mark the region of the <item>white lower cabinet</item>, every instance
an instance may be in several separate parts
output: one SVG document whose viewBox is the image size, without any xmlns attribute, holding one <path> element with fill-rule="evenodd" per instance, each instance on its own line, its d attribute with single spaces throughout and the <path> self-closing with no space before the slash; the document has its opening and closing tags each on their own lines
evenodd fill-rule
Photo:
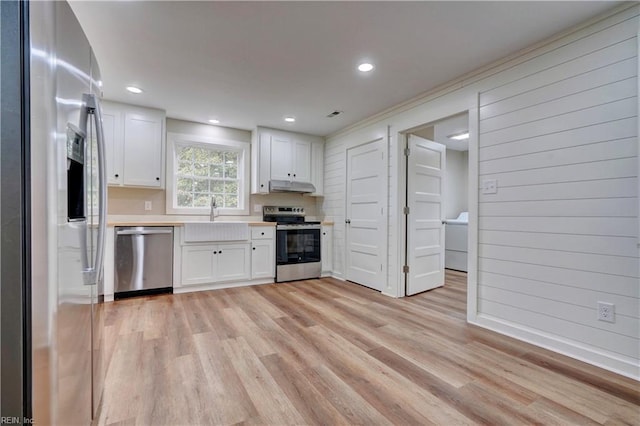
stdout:
<svg viewBox="0 0 640 426">
<path fill-rule="evenodd" d="M 252 239 L 251 243 L 252 247 L 251 258 L 251 278 L 256 279 L 275 278 L 275 235 L 273 227 L 254 227 L 252 230 Z"/>
<path fill-rule="evenodd" d="M 321 276 L 327 276 L 331 275 L 333 268 L 333 225 L 322 225 L 321 246 L 321 261 L 322 269 Z"/>
<path fill-rule="evenodd" d="M 275 276 L 275 260 L 274 245 L 273 241 L 260 240 L 252 242 L 251 265 L 251 279 L 272 278 Z"/>
<path fill-rule="evenodd" d="M 186 286 L 230 281 L 247 280 L 251 278 L 251 260 L 250 245 L 246 243 L 233 243 L 229 244 L 182 245 L 181 284 Z"/>
</svg>

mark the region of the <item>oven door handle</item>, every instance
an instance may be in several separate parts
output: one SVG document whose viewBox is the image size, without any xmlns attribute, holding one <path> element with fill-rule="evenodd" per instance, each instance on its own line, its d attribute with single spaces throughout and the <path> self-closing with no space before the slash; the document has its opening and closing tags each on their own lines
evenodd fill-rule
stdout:
<svg viewBox="0 0 640 426">
<path fill-rule="evenodd" d="M 321 226 L 317 225 L 297 225 L 295 226 L 289 226 L 281 227 L 277 226 L 276 229 L 278 231 L 285 231 L 292 230 L 290 231 L 307 230 L 316 230 L 320 231 L 321 230 Z"/>
</svg>

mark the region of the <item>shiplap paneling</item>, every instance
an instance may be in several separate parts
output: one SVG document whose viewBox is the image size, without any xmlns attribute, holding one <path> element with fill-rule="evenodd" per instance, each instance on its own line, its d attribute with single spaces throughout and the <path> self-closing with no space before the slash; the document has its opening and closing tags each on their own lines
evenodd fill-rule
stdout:
<svg viewBox="0 0 640 426">
<path fill-rule="evenodd" d="M 539 280 L 556 284 L 596 291 L 604 297 L 610 294 L 636 298 L 640 297 L 638 290 L 638 278 L 596 273 L 588 271 L 574 270 L 552 266 L 545 266 L 534 264 L 486 258 L 479 258 L 479 275 L 486 272 L 516 277 L 531 280 L 532 285 Z"/>
<path fill-rule="evenodd" d="M 636 80 L 633 76 L 623 80 L 597 87 L 560 98 L 541 103 L 535 104 L 536 99 L 532 99 L 532 93 L 527 93 L 521 102 L 533 106 L 525 107 L 488 118 L 482 118 L 480 122 L 480 130 L 482 134 L 505 129 L 543 120 L 547 118 L 560 116 L 574 112 L 626 99 L 634 96 L 636 92 Z M 566 80 L 562 85 L 567 85 Z M 548 95 L 552 97 L 552 91 Z"/>
<path fill-rule="evenodd" d="M 602 296 L 601 292 L 580 287 L 559 285 L 555 283 L 550 283 L 538 280 L 527 279 L 487 272 L 482 273 L 484 281 L 491 282 L 490 287 L 498 288 L 550 300 L 583 307 L 591 310 L 591 321 L 596 321 L 595 308 L 598 301 Z M 613 294 L 607 294 L 608 300 L 616 305 L 616 315 L 622 315 L 630 318 L 634 318 L 640 323 L 640 312 L 637 310 L 638 298 Z"/>
<path fill-rule="evenodd" d="M 527 188 L 527 191 L 521 191 L 521 186 L 501 187 L 499 192 L 495 194 L 486 194 L 483 202 L 520 201 L 553 200 L 562 200 L 596 198 L 602 199 L 611 198 L 618 198 L 635 197 L 638 192 L 637 178 L 633 177 L 619 178 L 584 181 L 554 183 L 531 185 Z"/>
<path fill-rule="evenodd" d="M 479 307 L 482 312 L 491 311 L 495 317 L 507 320 L 515 316 L 520 317 L 522 322 L 534 324 L 531 328 L 535 328 L 547 333 L 572 336 L 572 340 L 582 344 L 589 344 L 601 350 L 606 350 L 618 355 L 622 355 L 634 359 L 637 355 L 637 338 L 627 336 L 580 323 L 562 319 L 558 317 L 530 309 L 530 305 L 536 305 L 533 298 L 529 298 L 521 304 L 519 298 L 513 297 L 497 297 L 501 302 L 480 297 Z M 480 286 L 479 295 L 484 291 Z M 505 304 L 504 299 L 512 303 Z M 544 302 L 538 304 L 544 307 Z"/>
<path fill-rule="evenodd" d="M 526 168 L 520 171 L 505 172 L 480 175 L 482 179 L 496 179 L 499 187 L 505 187 L 546 184 L 550 183 L 592 181 L 606 179 L 612 179 L 633 177 L 637 177 L 638 171 L 636 156 L 630 156 L 630 157 L 612 160 L 591 161 L 578 164 L 574 164 L 558 166 L 534 168 Z"/>
<path fill-rule="evenodd" d="M 480 238 L 485 244 L 531 248 L 544 249 L 551 247 L 555 250 L 583 253 L 598 254 L 612 256 L 617 256 L 632 257 L 636 247 L 635 238 L 606 236 L 559 234 L 523 231 L 499 231 L 483 230 L 479 232 Z"/>
<path fill-rule="evenodd" d="M 479 258 L 477 280 L 471 283 L 470 295 L 474 295 L 477 281 L 479 298 L 470 302 L 471 321 L 639 378 L 640 343 L 628 318 L 638 321 L 632 312 L 640 312 L 640 286 L 638 276 L 638 207 L 637 34 L 639 7 L 633 7 L 612 15 L 507 62 L 402 107 L 328 139 L 326 152 L 342 152 L 362 135 L 390 123 L 398 133 L 463 111 L 462 105 L 472 108 L 479 105 L 478 180 L 497 179 L 498 193 L 483 195 L 478 186 L 468 188 L 473 195 L 478 195 Z M 604 324 L 594 319 L 597 300 L 615 303 L 622 322 Z M 344 204 L 344 189 L 337 183 L 323 204 L 338 215 Z M 399 210 L 398 185 L 389 188 L 389 214 Z M 330 171 L 337 181 L 344 180 L 345 169 L 334 162 Z M 401 266 L 400 256 L 389 256 L 389 273 Z M 390 161 L 389 178 L 397 178 L 400 162 Z M 389 228 L 389 242 L 399 241 L 402 230 Z M 398 153 L 398 145 L 390 147 L 390 153 Z M 561 313 L 566 304 L 574 306 Z"/>
<path fill-rule="evenodd" d="M 497 179 L 497 194 L 479 194 L 479 264 L 478 283 L 479 313 L 567 339 L 638 360 L 640 344 L 639 295 L 637 236 L 638 209 L 637 70 L 637 20 L 627 20 L 535 59 L 530 63 L 538 72 L 522 73 L 508 83 L 480 94 L 480 179 Z M 620 303 L 615 324 L 597 321 L 597 301 Z M 579 190 L 572 196 L 565 194 L 571 189 Z M 556 64 L 548 62 L 552 56 Z"/>
<path fill-rule="evenodd" d="M 525 263 L 591 272 L 627 277 L 638 278 L 638 262 L 637 257 L 610 256 L 576 252 L 563 251 L 547 248 L 543 249 L 485 244 L 481 242 L 479 246 L 479 256 L 483 258 L 506 260 L 514 262 Z"/>
<path fill-rule="evenodd" d="M 577 128 L 530 138 L 521 139 L 511 142 L 490 146 L 484 146 L 480 148 L 479 161 L 485 161 L 513 157 L 535 153 L 550 151 L 571 147 L 584 146 L 591 144 L 637 137 L 637 124 L 635 116 L 633 117 L 618 119 Z M 580 144 L 575 143 L 580 140 Z"/>
<path fill-rule="evenodd" d="M 638 99 L 633 95 L 637 92 L 633 91 L 626 94 L 630 97 L 603 104 L 579 109 L 577 105 L 573 105 L 574 110 L 549 117 L 484 133 L 482 139 L 480 147 L 489 146 L 563 131 L 575 129 L 595 124 L 624 118 L 635 117 L 635 111 Z"/>
<path fill-rule="evenodd" d="M 564 200 L 515 201 L 495 202 L 481 202 L 479 208 L 479 215 L 486 217 L 578 217 L 637 217 L 638 211 L 637 198 L 620 198 Z M 526 188 L 521 188 L 522 192 L 526 191 Z"/>
<path fill-rule="evenodd" d="M 575 59 L 592 54 L 608 47 L 630 40 L 634 43 L 637 31 L 638 22 L 637 15 L 625 19 L 620 22 L 615 22 L 593 33 L 569 42 L 549 51 L 536 56 L 526 61 L 501 72 L 493 86 L 483 89 L 479 105 L 483 106 L 514 95 L 520 91 L 524 91 L 520 80 L 526 79 L 530 80 L 529 87 L 540 87 L 565 78 L 567 73 L 561 69 L 556 73 L 545 73 L 545 71 L 554 69 Z M 609 53 L 612 62 L 619 60 L 626 59 L 626 52 L 617 51 L 613 54 Z M 594 58 L 586 58 L 587 63 Z"/>
<path fill-rule="evenodd" d="M 550 299 L 514 291 L 511 289 L 503 289 L 487 285 L 482 285 L 479 291 L 480 297 L 490 300 L 497 301 L 509 300 L 513 306 L 550 316 L 561 320 L 573 322 L 586 325 L 598 330 L 619 334 L 633 339 L 640 334 L 640 323 L 637 317 L 633 317 L 616 313 L 616 324 L 612 323 L 597 321 L 597 309 L 593 307 L 583 307 L 570 302 L 566 302 L 555 299 Z M 632 355 L 632 352 L 625 354 Z"/>
<path fill-rule="evenodd" d="M 636 137 L 628 138 L 577 146 L 542 152 L 492 160 L 486 160 L 480 163 L 478 172 L 482 175 L 487 174 L 558 166 L 624 158 L 635 157 L 638 150 Z"/>
<path fill-rule="evenodd" d="M 558 99 L 589 90 L 595 87 L 604 86 L 636 76 L 637 62 L 634 56 L 624 60 L 603 66 L 591 71 L 581 73 L 558 82 L 524 92 L 501 101 L 482 107 L 481 111 L 485 120 L 503 114 L 507 114 L 534 105 Z"/>
<path fill-rule="evenodd" d="M 637 238 L 637 218 L 621 217 L 609 218 L 593 217 L 493 217 L 479 216 L 479 230 L 523 231 L 534 232 L 544 232 L 562 234 L 570 234 L 595 235 L 629 237 Z"/>
</svg>

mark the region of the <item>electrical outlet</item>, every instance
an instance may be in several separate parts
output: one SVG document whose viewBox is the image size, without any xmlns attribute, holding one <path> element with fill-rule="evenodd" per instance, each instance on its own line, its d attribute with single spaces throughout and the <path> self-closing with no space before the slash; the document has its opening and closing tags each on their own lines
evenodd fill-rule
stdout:
<svg viewBox="0 0 640 426">
<path fill-rule="evenodd" d="M 255 204 L 254 207 L 253 211 L 256 213 L 262 213 L 262 210 L 263 206 L 259 204 Z"/>
<path fill-rule="evenodd" d="M 496 194 L 497 192 L 497 180 L 495 179 L 486 179 L 482 181 L 482 193 L 485 194 Z"/>
<path fill-rule="evenodd" d="M 600 321 L 611 322 L 611 323 L 615 322 L 615 305 L 611 303 L 601 302 L 597 302 L 598 315 L 597 319 Z"/>
<path fill-rule="evenodd" d="M 152 201 L 145 201 L 144 203 L 144 207 L 145 211 L 151 211 L 152 209 Z"/>
</svg>

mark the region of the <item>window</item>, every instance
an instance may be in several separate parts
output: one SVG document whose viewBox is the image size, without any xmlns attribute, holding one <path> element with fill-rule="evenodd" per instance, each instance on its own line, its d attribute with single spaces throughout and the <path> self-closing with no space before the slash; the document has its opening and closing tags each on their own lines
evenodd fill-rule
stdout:
<svg viewBox="0 0 640 426">
<path fill-rule="evenodd" d="M 178 158 L 178 168 L 176 173 L 177 201 L 177 207 L 209 207 L 211 198 L 214 197 L 219 208 L 238 208 L 239 186 L 240 180 L 238 176 L 238 152 L 213 146 L 214 147 L 178 146 L 176 148 L 176 154 Z"/>
<path fill-rule="evenodd" d="M 212 196 L 214 199 L 221 215 L 239 215 L 248 214 L 248 170 L 244 162 L 248 160 L 249 144 L 243 142 L 225 141 L 186 135 L 168 134 L 168 146 L 171 157 L 168 163 L 168 176 L 167 213 L 188 214 L 209 214 Z"/>
</svg>

